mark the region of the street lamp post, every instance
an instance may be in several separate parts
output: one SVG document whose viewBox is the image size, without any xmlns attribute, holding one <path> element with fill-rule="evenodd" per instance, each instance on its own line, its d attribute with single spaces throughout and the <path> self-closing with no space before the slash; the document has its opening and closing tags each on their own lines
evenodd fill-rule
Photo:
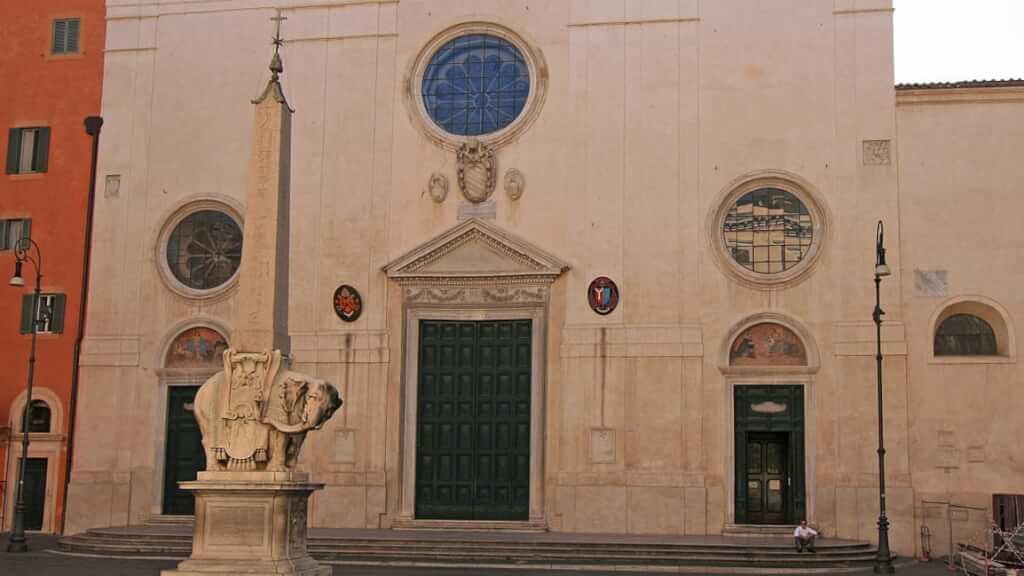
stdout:
<svg viewBox="0 0 1024 576">
<path fill-rule="evenodd" d="M 889 522 L 886 515 L 885 462 L 882 370 L 881 331 L 883 311 L 880 306 L 880 285 L 882 277 L 892 274 L 885 260 L 884 233 L 883 223 L 879 219 L 876 229 L 876 261 L 874 275 L 876 301 L 873 313 L 873 318 L 876 328 L 876 365 L 878 416 L 878 447 L 877 451 L 879 464 L 879 488 L 880 510 L 878 521 L 878 546 L 874 572 L 888 574 L 895 573 L 889 547 L 888 532 Z"/>
<path fill-rule="evenodd" d="M 47 320 L 50 310 L 41 310 L 41 254 L 38 244 L 28 238 L 22 238 L 15 245 L 15 272 L 9 283 L 12 287 L 23 287 L 25 283 L 22 274 L 22 266 L 25 261 L 31 263 L 35 269 L 35 284 L 33 296 L 31 323 L 31 345 L 29 359 L 26 397 L 22 417 L 22 452 L 18 467 L 14 527 L 9 539 L 7 552 L 26 552 L 28 548 L 25 535 L 24 523 L 25 519 L 24 484 L 25 465 L 28 457 L 30 413 L 32 402 L 32 393 L 36 348 L 36 342 L 39 325 Z"/>
</svg>

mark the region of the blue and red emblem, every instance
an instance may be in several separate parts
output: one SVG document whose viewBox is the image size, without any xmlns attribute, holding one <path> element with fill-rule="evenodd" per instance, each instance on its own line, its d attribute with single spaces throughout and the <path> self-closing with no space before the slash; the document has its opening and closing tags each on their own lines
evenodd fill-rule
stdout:
<svg viewBox="0 0 1024 576">
<path fill-rule="evenodd" d="M 614 281 L 605 276 L 601 276 L 594 279 L 589 285 L 587 295 L 588 302 L 593 311 L 600 315 L 606 315 L 611 313 L 617 306 L 619 299 L 619 291 L 617 286 Z"/>
</svg>

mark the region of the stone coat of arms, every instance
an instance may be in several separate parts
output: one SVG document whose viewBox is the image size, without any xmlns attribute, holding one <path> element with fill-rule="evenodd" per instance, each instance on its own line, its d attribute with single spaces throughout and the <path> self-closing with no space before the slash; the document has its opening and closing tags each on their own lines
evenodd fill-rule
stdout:
<svg viewBox="0 0 1024 576">
<path fill-rule="evenodd" d="M 458 184 L 466 200 L 473 203 L 480 203 L 486 201 L 491 195 L 495 187 L 497 166 L 493 148 L 479 141 L 471 141 L 461 145 L 457 153 L 457 164 Z"/>
</svg>

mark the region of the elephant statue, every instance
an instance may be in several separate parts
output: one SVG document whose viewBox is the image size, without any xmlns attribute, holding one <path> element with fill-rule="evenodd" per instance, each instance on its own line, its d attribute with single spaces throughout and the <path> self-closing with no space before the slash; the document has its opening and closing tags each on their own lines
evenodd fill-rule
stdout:
<svg viewBox="0 0 1024 576">
<path fill-rule="evenodd" d="M 241 353 L 230 349 L 224 352 L 225 370 L 214 375 L 202 385 L 195 398 L 194 411 L 200 430 L 207 460 L 207 470 L 258 471 L 282 472 L 294 468 L 307 432 L 319 429 L 344 404 L 337 389 L 327 381 L 289 370 L 280 370 L 281 356 L 279 351 L 260 353 Z"/>
</svg>

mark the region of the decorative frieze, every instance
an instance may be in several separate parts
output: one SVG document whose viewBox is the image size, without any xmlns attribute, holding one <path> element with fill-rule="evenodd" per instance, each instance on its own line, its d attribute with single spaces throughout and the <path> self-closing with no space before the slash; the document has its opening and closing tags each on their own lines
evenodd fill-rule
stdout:
<svg viewBox="0 0 1024 576">
<path fill-rule="evenodd" d="M 547 301 L 549 297 L 549 289 L 545 286 L 509 286 L 487 287 L 459 286 L 428 286 L 424 287 L 406 287 L 404 291 L 404 300 L 409 303 L 448 304 L 542 303 Z"/>
</svg>

